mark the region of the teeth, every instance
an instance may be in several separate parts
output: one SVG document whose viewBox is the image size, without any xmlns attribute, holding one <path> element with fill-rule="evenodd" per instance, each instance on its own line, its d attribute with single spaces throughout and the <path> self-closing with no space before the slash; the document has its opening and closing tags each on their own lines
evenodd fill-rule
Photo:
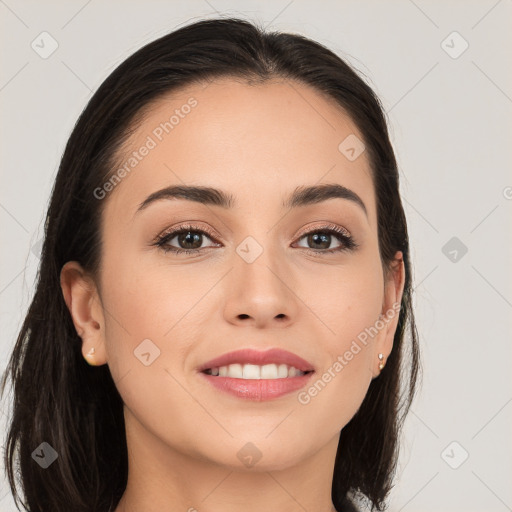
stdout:
<svg viewBox="0 0 512 512">
<path fill-rule="evenodd" d="M 259 366 L 250 364 L 243 365 L 243 376 L 235 373 L 235 378 L 252 379 L 260 379 L 261 370 Z M 232 366 L 242 366 L 240 365 L 228 365 L 228 377 L 233 377 Z"/>
<path fill-rule="evenodd" d="M 293 367 L 291 367 L 288 372 L 288 376 L 290 377 L 294 377 L 298 375 L 299 375 L 299 370 Z"/>
<path fill-rule="evenodd" d="M 226 367 L 226 376 L 229 376 L 233 378 L 243 378 L 243 368 L 241 364 L 234 364 Z"/>
<path fill-rule="evenodd" d="M 293 377 L 304 375 L 306 373 L 294 367 L 283 364 L 278 365 L 274 364 L 267 364 L 262 366 L 250 364 L 240 365 L 242 364 L 231 364 L 231 365 L 213 368 L 207 370 L 207 373 L 216 376 L 245 379 L 249 380 L 266 379 L 277 379 Z"/>
<path fill-rule="evenodd" d="M 277 369 L 278 374 L 278 378 L 284 378 L 288 377 L 288 368 L 286 364 L 280 364 Z"/>
<path fill-rule="evenodd" d="M 269 364 L 261 366 L 260 374 L 262 379 L 274 379 L 278 378 L 278 369 L 277 365 L 273 364 Z"/>
</svg>

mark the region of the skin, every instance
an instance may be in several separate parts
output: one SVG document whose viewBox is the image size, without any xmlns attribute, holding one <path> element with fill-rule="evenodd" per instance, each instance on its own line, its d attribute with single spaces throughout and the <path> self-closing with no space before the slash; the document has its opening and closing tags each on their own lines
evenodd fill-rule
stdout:
<svg viewBox="0 0 512 512">
<path fill-rule="evenodd" d="M 389 356 L 398 319 L 397 313 L 306 406 L 297 401 L 298 391 L 270 401 L 253 402 L 222 393 L 202 381 L 195 370 L 200 364 L 225 353 L 242 348 L 264 349 L 276 347 L 292 351 L 313 364 L 319 378 L 347 350 L 358 335 L 401 300 L 405 272 L 399 251 L 392 272 L 384 276 L 379 254 L 375 195 L 366 152 L 351 162 L 337 148 L 350 133 L 363 139 L 352 120 L 333 103 L 305 85 L 275 80 L 253 86 L 226 78 L 208 84 L 190 86 L 155 102 L 125 146 L 126 154 L 139 148 L 155 128 L 193 95 L 199 104 L 109 193 L 103 217 L 101 273 L 95 281 L 75 262 L 68 262 L 61 271 L 62 290 L 76 328 L 83 341 L 82 354 L 90 365 L 108 365 L 123 401 L 129 459 L 129 483 L 116 512 L 169 510 L 223 512 L 277 510 L 281 512 L 332 511 L 331 486 L 339 433 L 360 407 L 372 379 L 380 375 L 378 353 Z M 237 205 L 230 210 L 180 199 L 158 201 L 135 215 L 138 205 L 152 193 L 170 184 L 203 185 L 221 189 L 233 195 Z M 337 182 L 358 194 L 366 206 L 367 214 L 353 201 L 337 198 L 289 211 L 280 205 L 296 187 Z M 168 228 L 192 221 L 200 227 L 212 229 L 216 240 L 203 235 L 200 255 L 166 253 L 151 242 Z M 347 229 L 359 246 L 355 250 L 324 254 L 327 249 L 341 246 L 334 234 L 327 248 L 307 253 L 316 247 L 304 235 L 327 222 Z M 235 248 L 249 235 L 261 245 L 263 253 L 251 264 L 240 257 Z M 147 367 L 133 353 L 143 339 L 151 339 L 161 354 Z M 250 441 L 263 455 L 253 467 L 245 467 L 236 455 Z M 184 249 L 176 237 L 168 244 Z"/>
</svg>

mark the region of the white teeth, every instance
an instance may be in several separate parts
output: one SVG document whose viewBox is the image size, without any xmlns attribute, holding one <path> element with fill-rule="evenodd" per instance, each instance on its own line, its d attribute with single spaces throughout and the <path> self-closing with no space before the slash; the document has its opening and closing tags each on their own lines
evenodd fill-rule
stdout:
<svg viewBox="0 0 512 512">
<path fill-rule="evenodd" d="M 261 368 L 261 378 L 264 379 L 277 379 L 278 376 L 278 372 L 277 365 L 273 364 L 266 364 L 268 365 L 263 365 Z"/>
<path fill-rule="evenodd" d="M 267 364 L 262 366 L 250 364 L 240 365 L 242 364 L 232 364 L 227 366 L 212 368 L 208 371 L 214 376 L 217 376 L 233 378 L 238 378 L 250 380 L 267 379 L 277 379 L 293 377 L 304 375 L 306 373 L 294 367 L 283 364 L 278 365 L 274 364 Z"/>
<path fill-rule="evenodd" d="M 228 371 L 226 375 L 233 378 L 243 378 L 243 368 L 241 364 L 233 364 L 228 367 L 225 367 L 229 370 Z"/>
<path fill-rule="evenodd" d="M 288 377 L 288 368 L 286 364 L 280 364 L 278 368 L 278 378 L 284 378 Z"/>
<path fill-rule="evenodd" d="M 243 366 L 243 376 L 240 378 L 247 379 L 260 379 L 260 367 L 256 365 L 248 364 L 247 364 Z M 232 377 L 231 368 L 232 365 L 229 365 L 228 370 L 228 377 Z"/>
</svg>

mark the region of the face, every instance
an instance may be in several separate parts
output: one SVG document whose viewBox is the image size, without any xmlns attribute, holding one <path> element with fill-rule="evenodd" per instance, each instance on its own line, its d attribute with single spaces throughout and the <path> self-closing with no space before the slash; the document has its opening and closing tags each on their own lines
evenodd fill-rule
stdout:
<svg viewBox="0 0 512 512">
<path fill-rule="evenodd" d="M 226 79 L 182 89 L 153 104 L 119 156 L 120 181 L 107 184 L 97 194 L 105 204 L 102 220 L 102 265 L 98 283 L 90 280 L 73 261 L 62 269 L 63 290 L 76 327 L 83 339 L 83 355 L 93 365 L 107 364 L 125 405 L 126 426 L 148 434 L 160 447 L 217 464 L 240 468 L 245 449 L 263 454 L 256 467 L 263 471 L 288 467 L 337 441 L 340 431 L 359 409 L 371 380 L 379 374 L 378 352 L 389 355 L 399 313 L 392 306 L 400 302 L 403 284 L 403 265 L 388 276 L 383 273 L 379 252 L 375 194 L 366 150 L 356 157 L 340 143 L 363 138 L 352 120 L 331 102 L 307 86 L 280 80 L 253 85 Z M 326 194 L 300 194 L 306 187 L 333 185 Z M 222 191 L 214 194 L 186 193 L 185 187 L 205 187 Z M 183 186 L 179 195 L 151 195 L 167 187 Z M 233 358 L 208 364 L 216 358 L 238 350 L 249 350 Z M 272 348 L 291 353 L 275 352 L 266 359 L 258 357 Z M 305 375 L 292 376 L 302 363 Z M 86 356 L 93 346 L 96 354 Z"/>
</svg>

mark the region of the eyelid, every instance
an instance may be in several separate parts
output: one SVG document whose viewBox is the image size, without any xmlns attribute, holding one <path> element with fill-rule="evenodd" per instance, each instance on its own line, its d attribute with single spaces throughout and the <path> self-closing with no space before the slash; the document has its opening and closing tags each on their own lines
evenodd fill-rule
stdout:
<svg viewBox="0 0 512 512">
<path fill-rule="evenodd" d="M 311 225 L 303 229 L 297 234 L 295 238 L 301 238 L 305 235 L 309 234 L 311 232 L 326 230 L 332 229 L 332 230 L 340 232 L 351 239 L 352 237 L 351 233 L 347 229 L 342 226 L 332 223 L 328 221 L 317 221 L 319 222 L 323 222 L 319 225 L 315 225 L 311 226 Z"/>
<path fill-rule="evenodd" d="M 217 241 L 221 241 L 222 237 L 212 230 L 211 228 L 197 224 L 194 224 L 195 221 L 188 221 L 183 223 L 179 223 L 176 225 L 171 226 L 167 228 L 161 232 L 154 238 L 153 243 L 160 241 L 168 235 L 174 233 L 174 236 L 176 236 L 176 232 L 189 230 L 192 231 L 203 232 L 213 239 Z"/>
</svg>

